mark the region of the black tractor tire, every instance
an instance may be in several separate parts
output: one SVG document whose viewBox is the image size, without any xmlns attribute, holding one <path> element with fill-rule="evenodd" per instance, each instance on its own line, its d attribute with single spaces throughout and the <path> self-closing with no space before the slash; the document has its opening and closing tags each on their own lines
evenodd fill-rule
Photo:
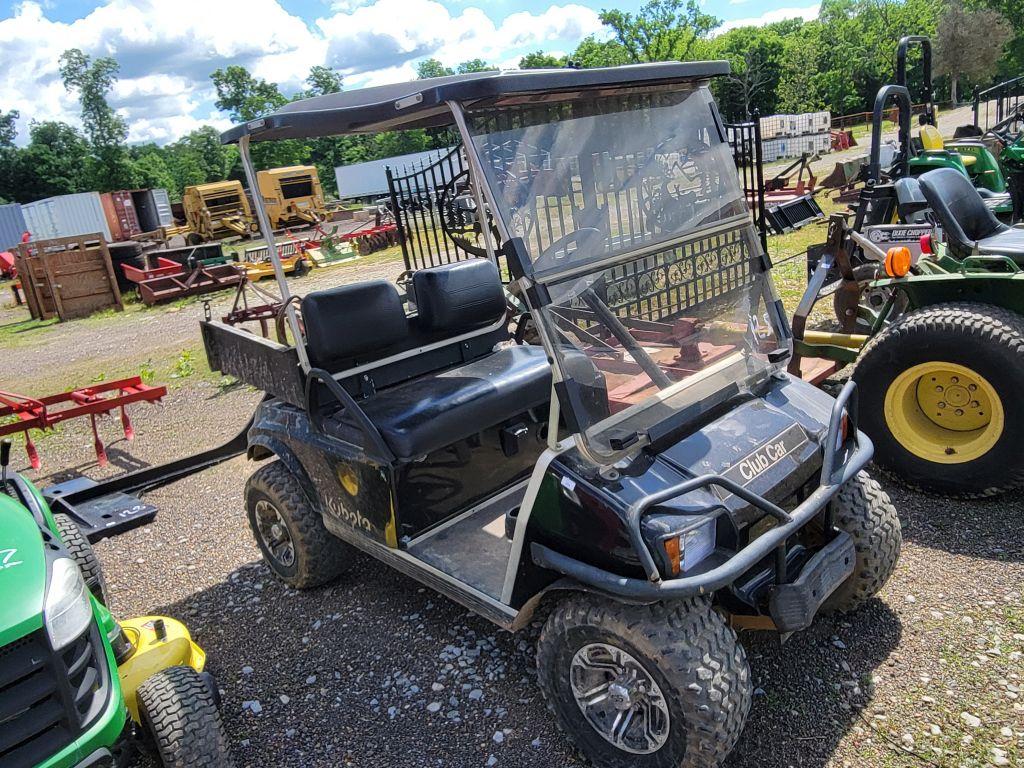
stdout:
<svg viewBox="0 0 1024 768">
<path fill-rule="evenodd" d="M 706 599 L 696 598 L 649 605 L 626 605 L 591 595 L 580 594 L 562 601 L 550 614 L 537 643 L 537 663 L 541 690 L 560 727 L 591 763 L 599 768 L 711 768 L 722 764 L 743 732 L 752 696 L 749 665 L 733 631 Z M 594 643 L 608 644 L 631 655 L 661 690 L 670 716 L 668 737 L 658 750 L 639 754 L 616 746 L 590 724 L 572 690 L 571 663 L 579 650 Z"/>
<path fill-rule="evenodd" d="M 59 513 L 52 515 L 59 535 L 70 557 L 78 564 L 86 585 L 96 600 L 105 605 L 107 604 L 106 585 L 100 562 L 91 544 L 78 525 L 72 518 L 64 514 Z"/>
<path fill-rule="evenodd" d="M 187 246 L 197 246 L 201 245 L 205 241 L 202 235 L 198 233 L 188 233 L 185 238 Z"/>
<path fill-rule="evenodd" d="M 248 480 L 245 489 L 245 501 L 250 527 L 267 565 L 283 581 L 294 588 L 305 589 L 320 586 L 334 580 L 351 566 L 354 554 L 352 548 L 327 530 L 320 512 L 310 503 L 299 482 L 281 461 L 273 461 L 257 470 Z M 257 520 L 257 507 L 268 502 L 277 512 L 289 536 L 293 551 L 292 562 L 285 562 L 273 553 L 260 532 Z"/>
<path fill-rule="evenodd" d="M 975 303 L 948 303 L 909 312 L 876 336 L 864 347 L 852 375 L 858 386 L 860 427 L 874 440 L 876 463 L 910 485 L 944 495 L 960 497 L 992 496 L 1024 485 L 1024 453 L 1019 446 L 1019 437 L 1024 431 L 1024 355 L 1024 317 L 1006 309 Z M 888 389 L 903 372 L 919 364 L 943 362 L 960 365 L 983 376 L 999 397 L 1003 411 L 1002 434 L 984 454 L 958 463 L 931 460 L 909 451 L 893 434 L 884 408 Z M 956 448 L 946 446 L 945 453 L 950 456 Z"/>
<path fill-rule="evenodd" d="M 174 666 L 163 670 L 149 677 L 137 690 L 137 702 L 141 722 L 156 757 L 164 768 L 231 768 L 233 764 L 217 703 L 217 696 L 205 677 L 190 667 Z"/>
<path fill-rule="evenodd" d="M 854 572 L 828 599 L 823 607 L 826 612 L 837 611 L 847 613 L 857 610 L 880 591 L 894 572 L 902 548 L 902 530 L 898 514 L 888 495 L 874 479 L 862 471 L 841 487 L 833 502 L 834 526 L 852 537 L 856 552 L 856 561 Z"/>
<path fill-rule="evenodd" d="M 302 277 L 308 274 L 310 270 L 309 263 L 304 259 L 300 259 L 295 262 L 294 271 L 294 276 L 298 278 Z"/>
</svg>

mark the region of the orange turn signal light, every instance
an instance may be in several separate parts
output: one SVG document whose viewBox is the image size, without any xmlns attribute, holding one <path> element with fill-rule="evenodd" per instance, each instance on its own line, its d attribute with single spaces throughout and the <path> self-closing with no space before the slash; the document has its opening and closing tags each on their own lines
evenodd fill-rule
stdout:
<svg viewBox="0 0 1024 768">
<path fill-rule="evenodd" d="M 909 272 L 912 262 L 912 256 L 910 250 L 905 246 L 895 246 L 888 249 L 885 257 L 884 266 L 886 274 L 890 277 L 895 278 L 902 278 Z"/>
<path fill-rule="evenodd" d="M 671 572 L 674 575 L 679 575 L 681 564 L 681 549 L 679 536 L 674 536 L 664 541 L 664 548 L 669 561 Z"/>
</svg>

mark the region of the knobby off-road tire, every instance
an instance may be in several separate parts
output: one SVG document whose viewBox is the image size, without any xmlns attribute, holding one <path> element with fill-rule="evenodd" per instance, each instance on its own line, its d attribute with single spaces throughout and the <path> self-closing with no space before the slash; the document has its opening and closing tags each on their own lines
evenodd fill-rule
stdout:
<svg viewBox="0 0 1024 768">
<path fill-rule="evenodd" d="M 67 515 L 58 513 L 53 516 L 60 537 L 69 555 L 78 565 L 82 573 L 83 580 L 92 594 L 100 603 L 107 604 L 106 585 L 100 562 L 91 544 L 75 521 Z"/>
<path fill-rule="evenodd" d="M 292 587 L 305 589 L 322 585 L 335 579 L 351 565 L 352 549 L 325 528 L 321 514 L 308 500 L 296 478 L 280 461 L 273 461 L 257 470 L 248 480 L 245 491 L 245 500 L 250 527 L 266 563 L 277 576 Z M 293 547 L 293 562 L 282 561 L 271 549 L 261 535 L 258 523 L 258 513 L 268 514 L 267 503 L 277 512 Z"/>
<path fill-rule="evenodd" d="M 233 765 L 215 695 L 204 677 L 189 667 L 176 666 L 168 668 L 151 676 L 137 690 L 139 714 L 147 736 L 152 742 L 152 748 L 164 768 L 229 768 Z"/>
<path fill-rule="evenodd" d="M 1024 485 L 1024 454 L 1018 441 L 1024 430 L 1024 316 L 990 305 L 967 303 L 949 303 L 914 311 L 898 320 L 865 345 L 852 375 L 860 387 L 860 426 L 875 441 L 875 462 L 908 483 L 944 495 L 964 497 L 993 495 Z M 886 409 L 886 395 L 902 376 L 933 363 L 952 364 L 955 368 L 984 378 L 976 386 L 993 390 L 1001 411 L 1001 429 L 990 447 L 970 450 L 953 443 L 967 438 L 975 432 L 945 432 L 950 441 L 920 441 L 934 453 L 931 457 L 914 452 L 892 430 L 900 425 Z M 989 409 L 989 417 L 994 420 L 997 414 Z M 909 419 L 911 409 L 903 409 Z M 941 405 L 953 409 L 953 403 Z"/>
<path fill-rule="evenodd" d="M 720 765 L 733 748 L 743 729 L 751 703 L 750 672 L 745 654 L 734 633 L 704 599 L 690 599 L 645 606 L 626 605 L 589 595 L 578 595 L 561 602 L 551 613 L 538 640 L 537 659 L 540 687 L 561 728 L 597 768 L 707 768 Z M 656 751 L 641 755 L 617 747 L 600 734 L 583 713 L 572 688 L 572 663 L 578 651 L 594 644 L 607 644 L 630 654 L 658 686 L 669 711 L 668 737 Z"/>
<path fill-rule="evenodd" d="M 897 512 L 889 497 L 877 482 L 862 471 L 841 487 L 833 502 L 835 527 L 851 536 L 856 550 L 856 562 L 854 572 L 829 598 L 823 607 L 826 612 L 834 611 L 849 612 L 856 610 L 878 593 L 892 575 L 900 555 L 902 543 L 902 531 Z"/>
</svg>

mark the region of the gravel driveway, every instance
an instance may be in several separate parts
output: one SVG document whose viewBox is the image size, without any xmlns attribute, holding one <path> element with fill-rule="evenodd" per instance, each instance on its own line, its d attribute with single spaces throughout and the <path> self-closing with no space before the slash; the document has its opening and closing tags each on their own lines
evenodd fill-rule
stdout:
<svg viewBox="0 0 1024 768">
<path fill-rule="evenodd" d="M 152 524 L 98 544 L 117 615 L 163 612 L 184 619 L 205 649 L 222 690 L 225 721 L 239 766 L 523 766 L 552 768 L 581 765 L 555 726 L 536 687 L 532 651 L 537 628 L 511 636 L 365 556 L 336 585 L 302 593 L 284 588 L 262 565 L 244 519 L 241 491 L 252 467 L 238 458 L 147 495 L 161 510 Z M 756 688 L 749 725 L 729 764 L 733 766 L 955 766 L 1024 765 L 1024 699 L 1020 699 L 1024 634 L 1024 536 L 1020 535 L 1024 509 L 1020 494 L 976 502 L 957 502 L 916 493 L 882 477 L 901 514 L 906 542 L 898 571 L 879 599 L 853 617 L 825 618 L 780 646 L 777 635 L 743 633 Z M 101 472 L 92 462 L 91 438 L 86 423 L 68 425 L 59 436 L 39 440 L 47 480 L 83 472 L 94 477 L 183 456 L 229 438 L 246 422 L 261 395 L 196 375 L 177 382 L 162 407 L 136 407 L 133 416 L 139 436 L 133 444 L 110 440 L 111 467 Z M 127 328 L 118 319 L 63 324 L 51 340 L 31 350 L 20 345 L 6 352 L 4 377 L 30 378 L 59 364 L 62 348 L 89 362 L 108 349 L 143 360 L 151 343 L 195 344 L 196 306 Z M 108 438 L 117 431 L 114 423 L 102 427 Z"/>
</svg>

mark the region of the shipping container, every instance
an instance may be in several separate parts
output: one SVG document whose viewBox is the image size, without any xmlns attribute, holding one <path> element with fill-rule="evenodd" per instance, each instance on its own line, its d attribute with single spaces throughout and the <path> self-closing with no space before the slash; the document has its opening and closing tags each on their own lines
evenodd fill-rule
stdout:
<svg viewBox="0 0 1024 768">
<path fill-rule="evenodd" d="M 102 235 L 107 241 L 111 241 L 111 233 L 104 211 L 99 192 L 89 192 L 57 196 L 22 205 L 22 210 L 28 230 L 36 240 L 61 238 L 97 233 Z"/>
<path fill-rule="evenodd" d="M 26 231 L 27 226 L 20 204 L 0 205 L 0 251 L 8 251 L 21 241 L 22 234 Z"/>
<path fill-rule="evenodd" d="M 133 191 L 114 191 L 101 194 L 100 197 L 107 223 L 110 229 L 111 239 L 116 242 L 130 240 L 142 232 L 133 199 Z"/>
<path fill-rule="evenodd" d="M 153 231 L 162 227 L 174 225 L 174 220 L 168 193 L 166 189 L 156 188 L 157 189 L 141 190 L 134 195 L 136 209 L 143 231 Z"/>
</svg>

